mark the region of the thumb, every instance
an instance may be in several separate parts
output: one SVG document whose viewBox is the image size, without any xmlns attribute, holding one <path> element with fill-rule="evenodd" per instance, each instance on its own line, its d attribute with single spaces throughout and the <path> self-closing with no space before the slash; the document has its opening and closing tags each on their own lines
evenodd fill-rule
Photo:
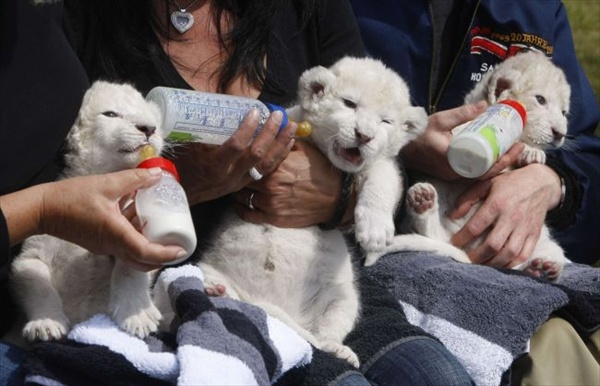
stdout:
<svg viewBox="0 0 600 386">
<path fill-rule="evenodd" d="M 450 118 L 455 120 L 450 125 L 452 129 L 460 125 L 468 122 L 474 119 L 480 115 L 484 112 L 488 105 L 486 101 L 480 101 L 474 104 L 469 104 L 463 105 L 457 108 L 455 113 Z"/>
<path fill-rule="evenodd" d="M 431 115 L 429 118 L 429 126 L 435 130 L 441 132 L 450 132 L 455 128 L 472 120 L 484 112 L 487 107 L 487 103 L 485 101 L 481 101 L 475 104 L 468 104 L 448 110 L 440 111 Z"/>
<path fill-rule="evenodd" d="M 139 189 L 149 187 L 157 183 L 161 179 L 162 175 L 161 169 L 157 167 L 147 169 L 139 168 L 126 170 L 110 174 L 109 181 L 106 182 L 115 188 L 111 190 L 119 197 L 134 192 Z"/>
</svg>

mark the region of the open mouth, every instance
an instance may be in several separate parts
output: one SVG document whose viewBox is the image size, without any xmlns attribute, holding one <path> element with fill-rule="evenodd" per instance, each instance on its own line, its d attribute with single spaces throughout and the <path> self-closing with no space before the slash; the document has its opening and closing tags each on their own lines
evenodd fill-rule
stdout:
<svg viewBox="0 0 600 386">
<path fill-rule="evenodd" d="M 339 142 L 335 142 L 334 146 L 334 150 L 336 154 L 342 158 L 350 163 L 355 165 L 359 165 L 363 162 L 363 158 L 358 147 L 353 147 L 345 148 L 340 145 Z"/>
</svg>

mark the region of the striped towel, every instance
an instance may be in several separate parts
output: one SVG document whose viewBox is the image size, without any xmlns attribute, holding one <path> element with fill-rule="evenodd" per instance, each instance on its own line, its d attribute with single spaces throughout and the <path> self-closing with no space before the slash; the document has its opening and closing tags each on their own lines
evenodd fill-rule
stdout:
<svg viewBox="0 0 600 386">
<path fill-rule="evenodd" d="M 256 306 L 221 297 L 208 297 L 204 291 L 202 271 L 196 266 L 185 265 L 164 270 L 159 277 L 155 286 L 155 298 L 168 300 L 175 317 L 171 326 L 171 332 L 154 334 L 142 340 L 125 333 L 106 315 L 98 315 L 75 326 L 64 341 L 56 342 L 38 343 L 32 349 L 26 365 L 26 382 L 30 384 L 55 385 L 61 384 L 160 385 L 168 384 L 189 385 L 265 385 L 274 383 L 285 374 L 292 372 L 295 380 L 300 381 L 312 358 L 312 347 L 294 331 Z"/>
<path fill-rule="evenodd" d="M 500 385 L 507 379 L 508 371 L 513 361 L 527 352 L 529 339 L 551 314 L 557 314 L 568 320 L 584 335 L 600 327 L 600 269 L 574 263 L 566 265 L 559 281 L 555 283 L 528 276 L 519 271 L 456 262 L 450 258 L 434 256 L 429 253 L 417 252 L 402 252 L 385 255 L 373 265 L 364 268 L 368 277 L 388 288 L 402 307 L 409 322 L 438 338 L 461 362 L 478 385 Z"/>
</svg>

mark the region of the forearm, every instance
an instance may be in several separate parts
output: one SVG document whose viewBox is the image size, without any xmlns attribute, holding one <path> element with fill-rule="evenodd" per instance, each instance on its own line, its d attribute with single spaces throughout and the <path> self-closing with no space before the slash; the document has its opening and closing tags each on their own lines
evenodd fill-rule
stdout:
<svg viewBox="0 0 600 386">
<path fill-rule="evenodd" d="M 35 234 L 39 233 L 41 221 L 41 216 L 40 216 L 43 199 L 43 190 L 47 185 L 47 183 L 16 192 L 4 195 L 0 197 L 0 206 L 5 217 L 9 238 L 10 246 L 14 245 Z"/>
<path fill-rule="evenodd" d="M 569 179 L 565 179 L 566 185 L 566 192 L 564 204 L 560 210 L 550 213 L 549 224 L 553 230 L 553 234 L 566 251 L 569 258 L 577 262 L 591 264 L 598 260 L 598 250 L 600 246 L 600 240 L 597 236 L 600 232 L 600 219 L 597 214 L 600 210 L 600 170 L 598 166 L 600 162 L 600 138 L 586 135 L 579 135 L 569 148 L 577 150 L 560 149 L 549 155 L 548 160 L 553 163 L 553 157 L 559 165 L 563 165 L 568 173 L 567 176 L 571 178 L 571 185 Z"/>
<path fill-rule="evenodd" d="M 564 200 L 562 189 L 563 185 L 561 181 L 561 176 L 552 168 L 546 165 L 536 164 L 532 164 L 537 170 L 533 174 L 539 176 L 534 180 L 540 181 L 540 188 L 546 186 L 545 190 L 547 193 L 547 210 L 548 212 L 559 208 Z"/>
</svg>

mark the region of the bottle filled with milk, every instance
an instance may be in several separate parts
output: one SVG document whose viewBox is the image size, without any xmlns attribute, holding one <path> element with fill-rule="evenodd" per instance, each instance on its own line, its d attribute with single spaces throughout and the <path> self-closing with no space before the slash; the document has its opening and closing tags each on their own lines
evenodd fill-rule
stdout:
<svg viewBox="0 0 600 386">
<path fill-rule="evenodd" d="M 454 136 L 449 145 L 447 156 L 450 165 L 455 172 L 463 177 L 476 178 L 486 173 L 498 159 L 504 153 L 519 139 L 526 123 L 527 114 L 525 108 L 519 101 L 506 99 L 492 105 L 482 114 L 474 120 L 464 125 L 453 129 Z"/>
<path fill-rule="evenodd" d="M 150 187 L 138 190 L 135 199 L 136 211 L 142 225 L 142 234 L 151 241 L 164 245 L 175 245 L 183 248 L 187 253 L 179 259 L 166 263 L 169 265 L 176 264 L 185 260 L 194 252 L 197 242 L 195 231 L 186 194 L 179 182 L 179 177 L 175 165 L 168 159 L 156 156 L 152 147 L 148 145 L 142 150 L 142 161 L 137 168 L 150 168 L 159 167 L 162 171 L 162 178 L 158 183 Z"/>
</svg>

